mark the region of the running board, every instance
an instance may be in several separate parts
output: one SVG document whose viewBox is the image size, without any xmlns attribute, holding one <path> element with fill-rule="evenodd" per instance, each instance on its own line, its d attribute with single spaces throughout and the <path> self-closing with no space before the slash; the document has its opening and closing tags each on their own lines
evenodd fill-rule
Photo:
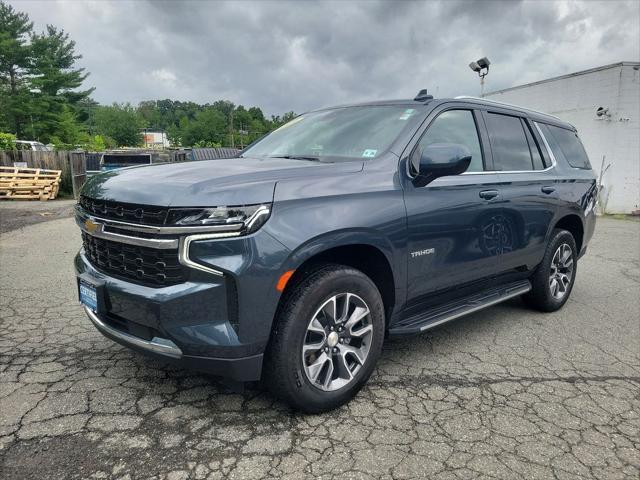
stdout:
<svg viewBox="0 0 640 480">
<path fill-rule="evenodd" d="M 528 292 L 532 287 L 528 280 L 524 280 L 489 289 L 430 309 L 412 316 L 402 319 L 389 329 L 389 336 L 395 336 L 419 333 L 466 315 L 483 309 Z"/>
</svg>

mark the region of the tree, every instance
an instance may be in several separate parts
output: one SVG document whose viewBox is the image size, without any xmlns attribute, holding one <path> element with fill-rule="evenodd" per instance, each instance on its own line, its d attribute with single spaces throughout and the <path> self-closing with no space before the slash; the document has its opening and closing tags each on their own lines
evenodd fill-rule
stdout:
<svg viewBox="0 0 640 480">
<path fill-rule="evenodd" d="M 31 62 L 29 68 L 31 75 L 31 86 L 35 93 L 33 102 L 36 106 L 32 110 L 38 117 L 39 134 L 45 142 L 52 137 L 61 135 L 57 130 L 60 117 L 67 112 L 67 107 L 73 109 L 73 114 L 77 113 L 79 102 L 87 99 L 94 89 L 77 91 L 88 75 L 83 68 L 74 68 L 76 60 L 80 59 L 81 55 L 75 54 L 75 42 L 69 39 L 69 35 L 51 25 L 47 25 L 47 31 L 40 34 L 31 34 Z"/>
<path fill-rule="evenodd" d="M 57 121 L 55 127 L 55 133 L 50 139 L 57 149 L 75 149 L 89 143 L 90 139 L 86 131 L 85 126 L 78 122 L 75 114 L 70 107 L 65 105 L 61 114 L 57 117 Z"/>
<path fill-rule="evenodd" d="M 182 134 L 182 144 L 186 146 L 192 146 L 199 142 L 209 142 L 222 144 L 226 133 L 226 124 L 224 114 L 213 108 L 209 108 L 196 114 L 195 119 L 187 124 Z"/>
<path fill-rule="evenodd" d="M 95 129 L 98 134 L 112 138 L 116 142 L 118 146 L 139 146 L 143 141 L 141 130 L 144 126 L 144 122 L 139 116 L 135 108 L 128 104 L 119 104 L 115 103 L 111 106 L 100 106 L 95 109 Z"/>
<path fill-rule="evenodd" d="M 39 34 L 33 32 L 33 25 L 27 14 L 15 11 L 11 6 L 0 0 L 0 127 L 14 132 L 20 137 L 27 136 L 47 142 L 66 133 L 57 131 L 60 120 L 68 122 L 68 118 L 62 119 L 67 107 L 71 108 L 73 114 L 79 114 L 78 104 L 88 98 L 93 89 L 78 90 L 88 75 L 83 68 L 76 68 L 76 61 L 82 57 L 75 53 L 75 44 L 64 31 L 48 24 L 45 31 Z"/>
<path fill-rule="evenodd" d="M 33 26 L 27 14 L 15 11 L 12 6 L 0 1 L 0 126 L 21 136 L 23 132 L 23 125 L 25 120 L 22 106 L 28 101 L 29 95 L 28 85 L 23 77 L 29 65 L 31 49 L 27 42 Z"/>
</svg>

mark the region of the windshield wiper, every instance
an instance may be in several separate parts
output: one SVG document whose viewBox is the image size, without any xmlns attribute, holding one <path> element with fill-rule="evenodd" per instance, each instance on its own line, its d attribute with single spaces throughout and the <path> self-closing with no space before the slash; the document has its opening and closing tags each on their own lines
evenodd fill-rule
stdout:
<svg viewBox="0 0 640 480">
<path fill-rule="evenodd" d="M 269 158 L 281 158 L 288 159 L 301 160 L 316 161 L 320 161 L 319 157 L 308 156 L 290 155 L 277 155 L 275 156 L 269 156 Z"/>
</svg>

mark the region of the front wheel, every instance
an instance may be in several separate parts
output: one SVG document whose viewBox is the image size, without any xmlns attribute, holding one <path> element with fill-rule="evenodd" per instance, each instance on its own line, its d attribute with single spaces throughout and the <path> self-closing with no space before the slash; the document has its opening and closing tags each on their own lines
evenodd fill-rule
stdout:
<svg viewBox="0 0 640 480">
<path fill-rule="evenodd" d="M 363 273 L 350 267 L 337 265 L 324 265 L 315 270 L 305 279 L 299 283 L 287 297 L 279 315 L 266 360 L 265 377 L 271 390 L 295 408 L 308 413 L 316 413 L 331 410 L 347 402 L 356 395 L 369 378 L 380 355 L 384 336 L 384 310 L 381 296 L 375 284 Z"/>
<path fill-rule="evenodd" d="M 531 278 L 532 290 L 523 296 L 526 303 L 533 308 L 546 312 L 552 312 L 561 308 L 566 302 L 571 294 L 577 271 L 577 250 L 574 237 L 570 232 L 560 229 L 554 229 L 542 261 Z"/>
</svg>

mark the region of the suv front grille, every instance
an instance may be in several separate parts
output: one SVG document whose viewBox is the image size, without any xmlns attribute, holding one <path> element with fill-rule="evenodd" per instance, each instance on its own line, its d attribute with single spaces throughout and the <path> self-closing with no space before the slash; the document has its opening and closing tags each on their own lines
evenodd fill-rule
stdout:
<svg viewBox="0 0 640 480">
<path fill-rule="evenodd" d="M 82 237 L 85 254 L 92 265 L 99 271 L 147 286 L 160 287 L 185 282 L 186 278 L 185 270 L 179 262 L 177 249 L 173 250 L 164 250 L 131 245 L 94 237 L 82 231 Z"/>
<path fill-rule="evenodd" d="M 79 202 L 80 206 L 86 211 L 102 218 L 134 223 L 157 226 L 164 225 L 167 216 L 168 208 L 117 202 L 105 200 L 97 200 L 81 195 Z"/>
</svg>

